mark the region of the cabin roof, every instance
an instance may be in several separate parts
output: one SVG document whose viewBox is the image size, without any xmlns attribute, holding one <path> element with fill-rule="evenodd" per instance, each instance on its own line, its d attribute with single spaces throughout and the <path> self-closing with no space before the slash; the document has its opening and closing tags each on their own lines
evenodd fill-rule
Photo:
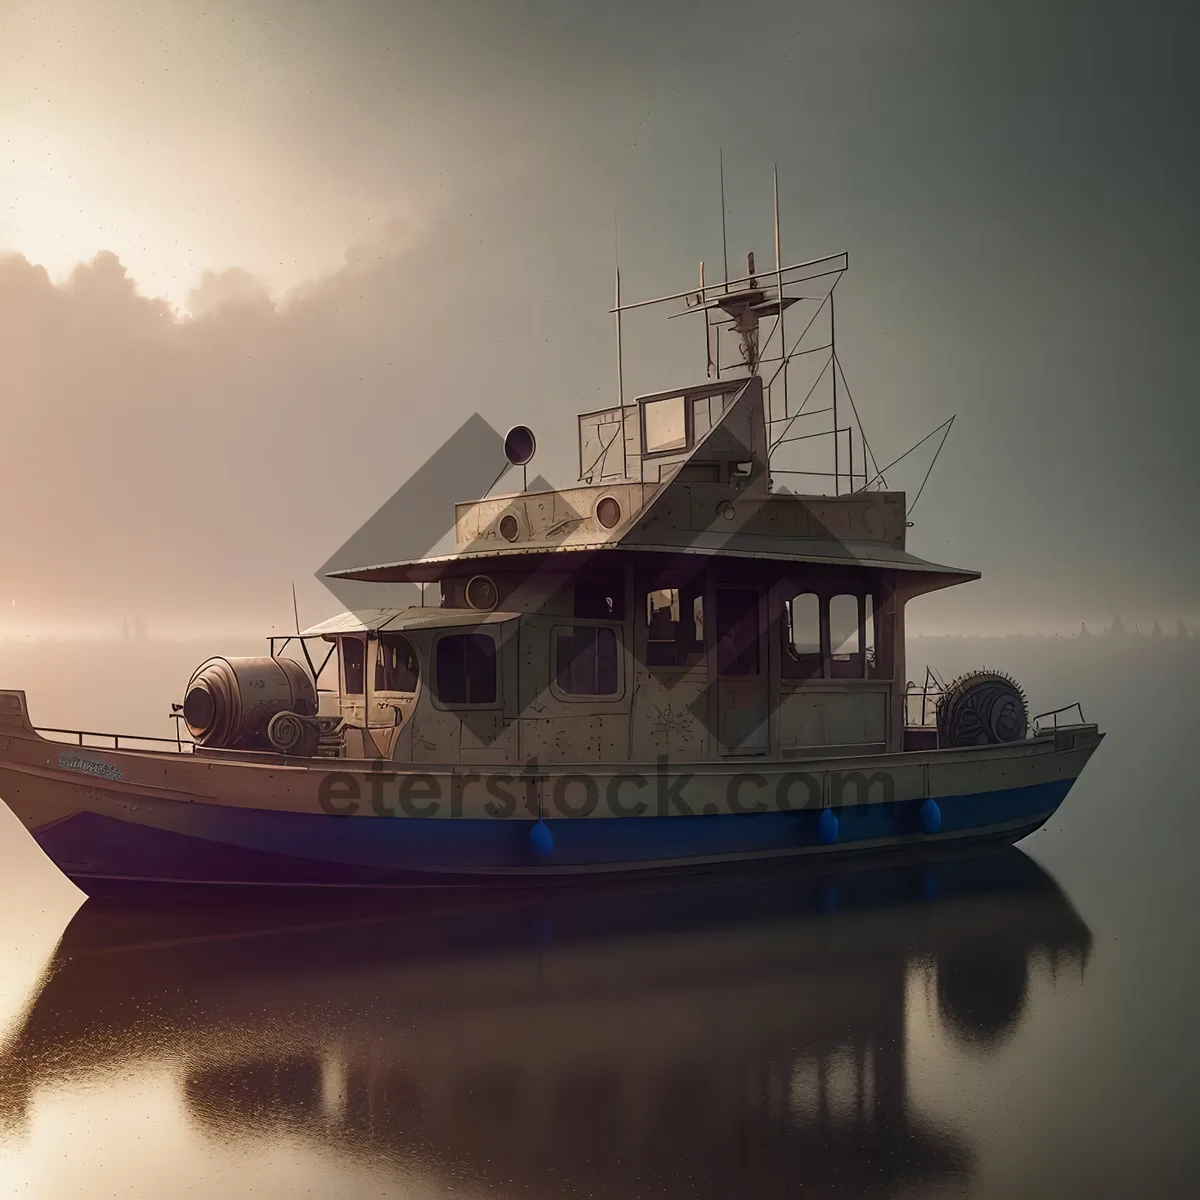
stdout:
<svg viewBox="0 0 1200 1200">
<path fill-rule="evenodd" d="M 567 489 L 484 499 L 455 506 L 455 553 L 357 566 L 329 572 L 328 578 L 373 582 L 431 582 L 484 565 L 509 564 L 520 571 L 561 556 L 564 571 L 600 551 L 622 550 L 638 554 L 748 559 L 784 565 L 806 563 L 919 573 L 935 588 L 979 578 L 978 572 L 928 562 L 905 550 L 906 504 L 903 492 L 861 490 L 829 496 L 773 491 L 762 379 L 757 376 L 720 384 L 639 398 L 641 416 L 626 418 L 615 428 L 637 435 L 637 478 Z M 645 446 L 645 403 L 677 401 L 682 407 L 681 447 L 653 452 Z M 721 392 L 721 412 L 714 413 L 708 392 Z M 703 422 L 687 406 L 696 403 Z M 602 504 L 612 509 L 602 523 Z"/>
<path fill-rule="evenodd" d="M 599 542 L 556 550 L 521 547 L 493 547 L 474 549 L 466 552 L 348 569 L 330 573 L 330 577 L 373 582 L 434 581 L 453 573 L 452 567 L 510 561 L 515 568 L 548 558 L 566 557 L 563 567 L 568 570 L 572 552 L 590 554 L 606 551 L 624 551 L 641 554 L 657 554 L 713 556 L 790 563 L 829 564 L 950 575 L 963 582 L 981 577 L 978 571 L 933 563 L 899 548 L 877 542 L 831 539 L 790 539 L 782 545 L 782 539 L 761 535 L 704 531 L 688 534 L 688 544 Z"/>
<path fill-rule="evenodd" d="M 498 623 L 516 619 L 520 614 L 507 612 L 445 609 L 438 607 L 407 607 L 403 608 L 377 608 L 344 612 L 308 628 L 301 633 L 301 637 L 328 637 L 381 630 L 402 631 L 420 628 L 443 628 Z"/>
</svg>

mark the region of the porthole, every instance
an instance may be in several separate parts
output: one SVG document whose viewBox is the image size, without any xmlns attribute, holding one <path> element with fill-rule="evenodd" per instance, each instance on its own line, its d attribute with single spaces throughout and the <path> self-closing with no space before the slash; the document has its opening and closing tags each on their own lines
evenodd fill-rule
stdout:
<svg viewBox="0 0 1200 1200">
<path fill-rule="evenodd" d="M 605 496 L 598 501 L 595 511 L 596 518 L 602 527 L 609 529 L 613 528 L 621 521 L 622 512 L 620 504 L 614 497 Z"/>
<path fill-rule="evenodd" d="M 467 605 L 472 609 L 487 611 L 494 609 L 498 601 L 498 591 L 493 579 L 484 575 L 477 575 L 467 583 L 464 594 Z"/>
<path fill-rule="evenodd" d="M 510 513 L 501 517 L 499 524 L 499 531 L 502 537 L 507 541 L 511 543 L 516 541 L 519 535 L 520 530 L 519 523 L 516 517 Z"/>
<path fill-rule="evenodd" d="M 732 504 L 728 501 L 724 501 L 719 505 L 717 510 L 718 514 L 726 520 L 733 520 L 735 516 L 735 510 Z"/>
</svg>

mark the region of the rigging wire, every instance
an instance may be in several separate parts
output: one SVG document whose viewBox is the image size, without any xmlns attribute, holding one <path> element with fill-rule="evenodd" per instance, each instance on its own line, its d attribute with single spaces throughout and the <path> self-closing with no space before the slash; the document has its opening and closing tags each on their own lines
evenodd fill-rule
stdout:
<svg viewBox="0 0 1200 1200">
<path fill-rule="evenodd" d="M 878 462 L 866 438 L 864 425 L 858 413 L 855 401 L 846 381 L 845 375 L 839 357 L 835 354 L 835 369 L 839 372 L 853 411 L 854 416 L 857 423 L 864 448 L 871 458 L 872 463 L 885 487 L 887 486 L 886 479 L 878 469 Z M 864 488 L 868 485 L 864 484 Z"/>
<path fill-rule="evenodd" d="M 917 494 L 908 510 L 909 516 L 918 502 L 939 455 L 947 439 L 955 418 L 953 415 L 946 424 L 946 429 L 935 453 Z"/>
<path fill-rule="evenodd" d="M 816 390 L 820 382 L 833 360 L 832 355 L 826 361 L 821 371 L 816 378 L 796 413 L 791 417 L 780 436 L 769 447 L 768 454 L 772 453 L 783 441 L 795 420 L 803 413 L 805 406 Z"/>
<path fill-rule="evenodd" d="M 844 272 L 839 271 L 829 292 L 824 298 L 792 345 L 791 351 L 785 353 L 774 373 L 766 383 L 765 388 L 769 389 L 788 362 L 796 353 L 798 347 L 832 295 Z"/>
<path fill-rule="evenodd" d="M 863 487 L 860 491 L 866 488 L 878 478 L 883 478 L 883 472 L 890 469 L 933 437 L 941 430 L 946 429 L 947 435 L 949 431 L 948 427 L 953 424 L 957 414 L 951 416 L 948 420 L 935 427 L 932 431 L 902 454 L 882 468 Z M 945 441 L 945 435 L 942 442 L 939 446 L 939 452 Z M 928 471 L 926 477 L 928 479 Z M 930 469 L 932 469 L 932 462 Z"/>
<path fill-rule="evenodd" d="M 505 464 L 492 482 L 483 494 L 483 498 L 486 498 L 490 492 L 513 464 L 506 460 Z"/>
</svg>

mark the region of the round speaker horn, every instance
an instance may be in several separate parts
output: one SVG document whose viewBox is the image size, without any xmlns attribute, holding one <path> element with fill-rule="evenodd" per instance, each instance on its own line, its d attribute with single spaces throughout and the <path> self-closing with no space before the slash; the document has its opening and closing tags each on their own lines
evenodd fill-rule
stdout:
<svg viewBox="0 0 1200 1200">
<path fill-rule="evenodd" d="M 504 451 L 507 459 L 513 466 L 525 466 L 532 460 L 536 451 L 536 439 L 531 429 L 523 425 L 517 425 L 510 429 L 504 438 Z"/>
<path fill-rule="evenodd" d="M 464 596 L 469 607 L 477 610 L 489 611 L 495 608 L 498 602 L 498 590 L 493 580 L 486 575 L 477 575 L 470 579 L 465 588 Z"/>
</svg>

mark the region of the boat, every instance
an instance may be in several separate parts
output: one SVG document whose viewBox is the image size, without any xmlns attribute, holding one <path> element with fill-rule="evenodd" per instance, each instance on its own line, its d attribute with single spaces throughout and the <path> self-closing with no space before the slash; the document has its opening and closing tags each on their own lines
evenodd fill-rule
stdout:
<svg viewBox="0 0 1200 1200">
<path fill-rule="evenodd" d="M 494 1195 L 794 1196 L 798 1183 L 828 1194 L 881 1195 L 958 1183 L 978 1174 L 983 1150 L 972 1122 L 915 1084 L 930 1042 L 976 1065 L 1012 1050 L 1047 1000 L 1061 1006 L 1086 970 L 1094 936 L 1058 883 L 1017 848 L 1004 847 L 928 865 L 895 865 L 881 858 L 830 861 L 812 873 L 779 865 L 733 881 L 725 875 L 586 885 L 563 892 L 506 892 L 483 905 L 464 892 L 413 893 L 417 914 L 370 912 L 359 892 L 313 902 L 191 905 L 87 901 L 63 932 L 31 1005 L 0 1044 L 0 1124 L 15 1147 L 66 1087 L 101 1107 L 148 1085 L 175 1126 L 168 1144 L 237 1147 L 269 1157 L 285 1138 L 290 1162 L 312 1153 L 316 1177 L 332 1160 L 450 1187 Z"/>
<path fill-rule="evenodd" d="M 578 416 L 579 483 L 558 489 L 527 484 L 537 437 L 524 425 L 495 440 L 500 473 L 479 499 L 454 504 L 452 553 L 381 556 L 326 572 L 331 582 L 418 585 L 420 605 L 355 609 L 270 643 L 262 658 L 212 658 L 196 669 L 175 709 L 176 741 L 34 728 L 22 690 L 0 691 L 0 795 L 56 865 L 89 892 L 130 886 L 388 887 L 559 884 L 600 876 L 722 869 L 880 851 L 943 854 L 980 841 L 1015 842 L 1041 827 L 1060 805 L 1104 736 L 1077 704 L 1030 717 L 1022 689 L 1001 672 L 978 670 L 946 684 L 928 672 L 921 687 L 906 681 L 905 609 L 920 596 L 979 578 L 979 572 L 925 561 L 906 547 L 911 507 L 874 460 L 836 354 L 832 289 L 850 266 L 846 253 L 784 266 L 777 251 L 775 268 L 706 284 L 658 298 L 624 304 L 616 284 L 617 404 Z M 705 327 L 704 380 L 626 399 L 621 324 L 667 303 Z M 827 372 L 832 470 L 786 467 L 784 453 L 819 434 L 795 432 L 824 411 L 787 384 L 811 351 L 804 341 L 822 313 L 828 319 Z M 521 469 L 521 489 L 491 494 L 509 468 Z"/>
</svg>

